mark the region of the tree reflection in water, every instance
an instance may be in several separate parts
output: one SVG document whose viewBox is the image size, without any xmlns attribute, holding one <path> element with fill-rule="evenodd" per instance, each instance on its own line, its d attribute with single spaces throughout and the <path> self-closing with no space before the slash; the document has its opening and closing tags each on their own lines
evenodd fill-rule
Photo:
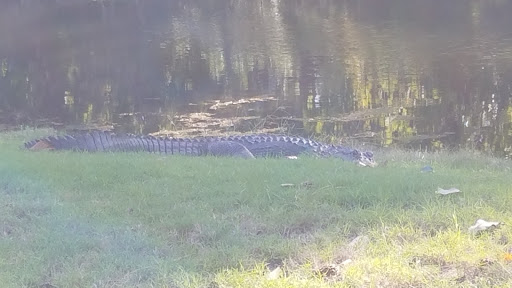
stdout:
<svg viewBox="0 0 512 288">
<path fill-rule="evenodd" d="M 281 131 L 304 135 L 332 135 L 379 145 L 432 149 L 463 146 L 491 151 L 499 155 L 508 155 L 511 146 L 512 42 L 510 33 L 512 5 L 510 1 L 457 0 L 453 1 L 396 1 L 188 1 L 172 0 L 139 1 L 131 0 L 92 1 L 31 1 L 12 0 L 0 2 L 0 124 L 115 125 L 116 129 L 137 133 L 178 133 L 187 135 L 223 133 L 231 131 Z"/>
</svg>

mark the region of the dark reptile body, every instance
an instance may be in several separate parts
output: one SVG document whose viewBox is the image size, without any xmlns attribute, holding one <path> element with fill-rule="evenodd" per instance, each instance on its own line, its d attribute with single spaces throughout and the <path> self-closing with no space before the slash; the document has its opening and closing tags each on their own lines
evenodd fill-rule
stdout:
<svg viewBox="0 0 512 288">
<path fill-rule="evenodd" d="M 221 136 L 212 136 L 188 138 L 176 138 L 132 135 L 117 135 L 111 132 L 94 131 L 85 133 L 77 133 L 73 135 L 53 136 L 30 141 L 24 144 L 28 150 L 41 141 L 46 141 L 54 150 L 75 150 L 92 152 L 97 151 L 143 151 L 156 153 L 190 155 L 195 156 L 207 155 L 224 156 L 236 156 L 247 158 L 276 156 L 294 156 L 307 153 L 323 157 L 335 157 L 350 161 L 362 161 L 369 165 L 373 163 L 373 152 L 363 152 L 349 147 L 324 144 L 316 141 L 301 137 L 293 137 L 284 135 L 264 134 Z"/>
</svg>

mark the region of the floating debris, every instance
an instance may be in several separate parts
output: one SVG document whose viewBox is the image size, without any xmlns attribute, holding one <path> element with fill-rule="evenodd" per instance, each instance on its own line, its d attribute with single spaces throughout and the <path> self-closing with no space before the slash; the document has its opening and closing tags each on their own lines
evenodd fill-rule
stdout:
<svg viewBox="0 0 512 288">
<path fill-rule="evenodd" d="M 477 233 L 481 231 L 487 230 L 491 228 L 496 228 L 498 227 L 503 223 L 499 222 L 489 222 L 482 219 L 478 219 L 475 224 L 468 229 L 470 233 L 476 234 Z"/>
<path fill-rule="evenodd" d="M 237 105 L 254 103 L 256 102 L 277 101 L 277 98 L 267 95 L 261 95 L 261 96 L 244 99 L 242 99 L 235 101 L 225 101 L 223 102 L 219 100 L 213 101 L 216 103 L 209 107 L 209 109 L 214 110 L 220 109 L 221 108 L 225 108 L 229 106 Z"/>
<path fill-rule="evenodd" d="M 434 192 L 437 194 L 446 195 L 456 193 L 462 192 L 460 190 L 456 188 L 451 188 L 447 189 L 439 188 L 438 186 L 438 190 Z"/>
</svg>

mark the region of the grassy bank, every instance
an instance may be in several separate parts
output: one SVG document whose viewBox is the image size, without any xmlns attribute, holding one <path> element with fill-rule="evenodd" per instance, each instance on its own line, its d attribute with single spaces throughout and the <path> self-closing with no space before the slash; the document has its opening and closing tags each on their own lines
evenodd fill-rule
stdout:
<svg viewBox="0 0 512 288">
<path fill-rule="evenodd" d="M 512 263 L 510 257 L 512 242 L 512 228 L 508 225 L 475 236 L 467 232 L 478 218 L 512 224 L 512 164 L 508 161 L 484 157 L 465 152 L 421 155 L 396 151 L 379 152 L 376 156 L 380 163 L 387 159 L 387 165 L 374 168 L 365 168 L 333 159 L 265 159 L 249 160 L 201 157 L 169 157 L 139 153 L 30 152 L 18 148 L 24 141 L 52 131 L 38 130 L 0 134 L 0 280 L 2 287 L 35 287 L 46 284 L 58 287 L 404 287 L 452 287 L 476 285 L 480 287 L 511 287 Z M 439 187 L 460 189 L 462 193 L 442 196 L 433 192 Z M 434 166 L 435 173 L 421 173 L 420 168 L 426 164 Z M 293 187 L 281 187 L 286 183 L 297 184 Z"/>
</svg>

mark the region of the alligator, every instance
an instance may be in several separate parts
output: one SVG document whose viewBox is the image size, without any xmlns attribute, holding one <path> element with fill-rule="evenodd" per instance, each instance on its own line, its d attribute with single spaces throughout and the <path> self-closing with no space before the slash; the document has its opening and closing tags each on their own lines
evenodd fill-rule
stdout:
<svg viewBox="0 0 512 288">
<path fill-rule="evenodd" d="M 36 139 L 25 143 L 25 148 L 32 150 L 70 150 L 94 152 L 99 151 L 142 151 L 167 154 L 177 154 L 193 156 L 209 155 L 216 156 L 232 156 L 244 158 L 294 156 L 301 154 L 309 154 L 321 157 L 333 157 L 356 163 L 360 165 L 373 167 L 377 165 L 372 152 L 368 151 L 362 151 L 344 146 L 330 145 L 301 137 L 294 137 L 276 134 L 262 134 L 219 136 L 204 136 L 189 138 L 177 138 L 146 136 L 127 134 L 116 134 L 112 132 L 98 131 L 91 131 Z"/>
</svg>

